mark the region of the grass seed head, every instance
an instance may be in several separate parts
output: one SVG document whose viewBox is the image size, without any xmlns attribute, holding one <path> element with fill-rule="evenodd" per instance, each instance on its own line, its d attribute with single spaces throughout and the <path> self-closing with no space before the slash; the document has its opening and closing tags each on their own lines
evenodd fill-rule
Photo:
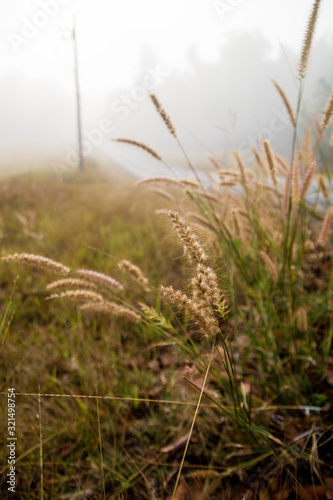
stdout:
<svg viewBox="0 0 333 500">
<path fill-rule="evenodd" d="M 87 302 L 80 306 L 80 310 L 84 312 L 90 313 L 94 313 L 105 314 L 115 317 L 121 317 L 125 318 L 130 321 L 137 323 L 141 321 L 141 317 L 136 313 L 130 309 L 119 305 L 117 303 L 106 301 L 101 303 L 93 301 L 91 302 Z"/>
<path fill-rule="evenodd" d="M 69 273 L 70 269 L 62 264 L 48 258 L 41 256 L 32 254 L 22 253 L 16 253 L 2 257 L 2 261 L 11 262 L 27 264 L 39 269 L 48 270 L 56 274 L 61 275 L 65 275 Z"/>
<path fill-rule="evenodd" d="M 88 280 L 110 289 L 113 291 L 120 291 L 124 289 L 123 285 L 113 278 L 107 275 L 95 271 L 82 269 L 76 270 L 76 274 Z"/>
<path fill-rule="evenodd" d="M 149 290 L 149 282 L 147 278 L 146 278 L 140 268 L 136 266 L 129 261 L 124 259 L 118 263 L 118 267 L 123 271 L 124 271 L 129 275 L 137 282 L 141 285 L 146 289 Z"/>
<path fill-rule="evenodd" d="M 161 156 L 155 151 L 144 143 L 129 139 L 121 138 L 117 138 L 112 141 L 119 142 L 130 144 L 138 147 L 146 151 L 147 152 L 156 159 L 160 161 L 162 160 Z"/>
<path fill-rule="evenodd" d="M 325 110 L 324 112 L 324 116 L 321 125 L 322 130 L 323 130 L 328 127 L 328 126 L 333 114 L 333 91 L 332 89 L 330 97 Z"/>
<path fill-rule="evenodd" d="M 306 74 L 311 47 L 315 28 L 319 10 L 321 0 L 315 0 L 312 9 L 308 22 L 304 40 L 303 45 L 299 68 L 299 77 L 304 78 Z"/>
<path fill-rule="evenodd" d="M 157 98 L 154 94 L 151 94 L 150 97 L 157 111 L 160 115 L 167 127 L 170 133 L 176 138 L 177 136 L 176 131 L 174 127 L 170 118 L 162 107 L 161 104 Z"/>
<path fill-rule="evenodd" d="M 286 107 L 289 117 L 293 127 L 296 127 L 296 120 L 290 103 L 285 93 L 278 83 L 277 82 L 273 80 L 273 84 L 274 84 Z"/>
<path fill-rule="evenodd" d="M 169 213 L 169 217 L 179 237 L 183 244 L 185 253 L 189 258 L 192 261 L 203 264 L 207 261 L 207 256 L 203 250 L 195 234 L 191 228 L 177 212 L 171 211 Z"/>
</svg>

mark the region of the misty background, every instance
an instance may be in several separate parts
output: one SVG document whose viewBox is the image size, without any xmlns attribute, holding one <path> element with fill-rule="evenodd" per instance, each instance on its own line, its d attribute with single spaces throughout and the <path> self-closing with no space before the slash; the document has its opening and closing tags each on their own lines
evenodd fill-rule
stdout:
<svg viewBox="0 0 333 500">
<path fill-rule="evenodd" d="M 159 152 L 167 162 L 173 165 L 183 162 L 179 146 L 170 135 L 149 99 L 149 92 L 155 93 L 172 120 L 183 145 L 196 165 L 206 167 L 209 154 L 222 159 L 230 149 L 237 149 L 245 158 L 250 157 L 251 146 L 259 147 L 262 139 L 269 138 L 279 154 L 289 155 L 292 131 L 282 102 L 271 80 L 276 80 L 284 90 L 295 109 L 298 95 L 297 69 L 308 16 L 313 2 L 296 0 L 291 4 L 285 0 L 270 2 L 260 0 L 234 1 L 187 0 L 162 2 L 126 0 L 122 2 L 60 0 L 14 1 L 0 4 L 1 26 L 0 113 L 0 168 L 2 172 L 43 167 L 53 170 L 57 165 L 72 168 L 77 164 L 77 140 L 73 45 L 71 37 L 74 14 L 76 19 L 83 136 L 85 161 L 97 161 L 111 171 L 122 168 L 139 176 L 166 173 L 165 168 L 138 148 L 114 142 L 111 138 L 127 138 L 143 142 Z M 304 114 L 320 117 L 330 94 L 333 78 L 333 36 L 329 23 L 333 16 L 333 3 L 329 0 L 323 0 L 311 55 L 304 97 Z"/>
</svg>

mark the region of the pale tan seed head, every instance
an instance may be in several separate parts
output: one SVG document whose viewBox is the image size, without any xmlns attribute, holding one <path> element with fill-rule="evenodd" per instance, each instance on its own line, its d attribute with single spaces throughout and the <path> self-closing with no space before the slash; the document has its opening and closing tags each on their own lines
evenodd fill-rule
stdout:
<svg viewBox="0 0 333 500">
<path fill-rule="evenodd" d="M 231 212 L 233 220 L 235 230 L 236 234 L 239 238 L 241 238 L 243 234 L 243 229 L 240 217 L 239 216 L 239 210 L 234 208 Z"/>
<path fill-rule="evenodd" d="M 319 10 L 321 0 L 315 0 L 312 9 L 311 13 L 309 18 L 304 40 L 303 45 L 299 68 L 299 77 L 304 78 L 307 70 L 309 57 L 315 28 Z"/>
<path fill-rule="evenodd" d="M 124 289 L 123 285 L 113 278 L 107 275 L 95 271 L 82 269 L 79 269 L 74 272 L 78 275 L 88 280 L 110 289 L 113 291 L 121 291 Z"/>
<path fill-rule="evenodd" d="M 193 300 L 201 307 L 211 307 L 220 301 L 221 295 L 216 274 L 210 267 L 201 264 L 197 264 L 196 273 L 192 280 Z"/>
<path fill-rule="evenodd" d="M 119 269 L 120 269 L 125 272 L 130 276 L 138 283 L 142 286 L 148 291 L 149 289 L 149 282 L 148 280 L 139 267 L 133 264 L 129 261 L 125 259 L 122 259 L 118 264 Z"/>
<path fill-rule="evenodd" d="M 277 186 L 277 182 L 276 167 L 274 156 L 269 142 L 270 141 L 266 140 L 263 143 L 265 153 L 270 172 L 271 178 L 275 186 Z"/>
<path fill-rule="evenodd" d="M 297 160 L 295 160 L 293 164 L 292 181 L 292 201 L 294 205 L 299 203 L 299 164 Z"/>
<path fill-rule="evenodd" d="M 121 138 L 116 138 L 118 139 L 113 139 L 114 142 L 118 142 L 125 143 L 136 146 L 144 150 L 156 159 L 160 161 L 162 160 L 161 156 L 155 151 L 144 143 L 129 139 Z"/>
<path fill-rule="evenodd" d="M 253 153 L 257 163 L 261 170 L 264 176 L 268 175 L 267 174 L 267 171 L 263 161 L 259 153 L 255 147 L 251 147 L 251 149 Z"/>
<path fill-rule="evenodd" d="M 291 122 L 293 127 L 296 127 L 296 120 L 290 103 L 285 93 L 280 86 L 276 81 L 272 80 L 276 88 L 284 103 L 286 108 Z"/>
<path fill-rule="evenodd" d="M 308 328 L 308 321 L 307 312 L 305 308 L 304 307 L 300 307 L 295 313 L 295 317 L 297 322 L 297 327 L 300 332 L 305 333 L 307 332 Z"/>
<path fill-rule="evenodd" d="M 324 112 L 324 116 L 321 125 L 322 130 L 323 130 L 328 127 L 328 126 L 333 114 L 333 91 L 332 89 L 330 97 L 325 110 Z"/>
<path fill-rule="evenodd" d="M 150 97 L 157 111 L 160 115 L 167 127 L 170 133 L 176 138 L 177 136 L 176 131 L 170 118 L 162 107 L 161 104 L 157 98 L 154 94 L 151 94 Z"/>
<path fill-rule="evenodd" d="M 16 253 L 2 257 L 2 261 L 11 262 L 27 264 L 39 269 L 48 270 L 56 274 L 65 275 L 69 273 L 70 269 L 62 264 L 45 257 L 37 255 L 24 253 Z"/>
<path fill-rule="evenodd" d="M 63 279 L 51 282 L 46 286 L 46 290 L 49 291 L 55 290 L 63 288 L 71 288 L 78 287 L 82 289 L 91 289 L 95 290 L 98 288 L 94 284 L 86 280 L 82 279 L 69 278 L 67 279 Z"/>
<path fill-rule="evenodd" d="M 203 250 L 196 236 L 191 228 L 177 212 L 171 211 L 170 210 L 169 215 L 171 222 L 184 246 L 184 251 L 191 261 L 201 263 L 205 263 L 207 260 L 207 256 Z"/>
<path fill-rule="evenodd" d="M 316 169 L 316 163 L 314 160 L 309 166 L 305 174 L 303 183 L 301 189 L 300 198 L 300 202 L 302 202 L 303 201 L 308 190 Z"/>
<path fill-rule="evenodd" d="M 290 167 L 289 169 L 286 178 L 285 183 L 283 201 L 283 212 L 285 215 L 287 214 L 289 210 L 290 194 L 291 177 L 292 173 L 292 169 Z"/>
<path fill-rule="evenodd" d="M 244 188 L 246 187 L 246 180 L 245 167 L 243 162 L 240 156 L 237 151 L 234 151 L 232 152 L 235 159 L 240 172 L 241 180 L 241 182 Z"/>
<path fill-rule="evenodd" d="M 314 159 L 312 147 L 312 143 L 310 130 L 307 126 L 305 133 L 304 152 L 304 163 L 307 168 Z"/>
<path fill-rule="evenodd" d="M 100 303 L 92 301 L 93 302 L 88 302 L 80 306 L 80 310 L 87 313 L 92 313 L 105 314 L 109 315 L 113 317 L 122 317 L 132 322 L 137 323 L 141 321 L 141 317 L 136 313 L 130 309 L 119 305 L 116 303 L 107 301 Z"/>
<path fill-rule="evenodd" d="M 208 157 L 209 159 L 216 169 L 216 170 L 220 170 L 222 167 L 222 166 L 219 161 L 214 158 L 215 157 L 210 156 Z"/>
<path fill-rule="evenodd" d="M 325 200 L 328 200 L 329 196 L 329 192 L 327 186 L 325 182 L 324 176 L 321 173 L 318 177 L 318 183 L 319 189 L 321 192 Z"/>
<path fill-rule="evenodd" d="M 161 189 L 154 187 L 156 188 L 151 188 L 150 191 L 171 202 L 174 202 L 175 200 L 173 196 L 165 190 Z"/>
<path fill-rule="evenodd" d="M 151 307 L 144 303 L 140 302 L 139 305 L 145 317 L 148 321 L 153 323 L 157 326 L 161 328 L 165 331 L 170 330 L 168 331 L 173 331 L 174 329 L 170 322 L 160 313 L 159 313 L 152 307 Z"/>
<path fill-rule="evenodd" d="M 276 159 L 281 168 L 281 173 L 283 173 L 285 174 L 289 172 L 290 168 L 282 157 L 278 155 L 275 155 L 275 159 Z"/>
<path fill-rule="evenodd" d="M 274 282 L 275 283 L 277 283 L 279 275 L 278 276 L 278 271 L 275 265 L 271 259 L 266 252 L 262 251 L 260 251 L 260 255 L 263 260 L 265 263 L 269 271 Z"/>
<path fill-rule="evenodd" d="M 77 303 L 88 302 L 95 302 L 100 303 L 104 302 L 103 296 L 90 290 L 84 290 L 78 289 L 80 290 L 69 290 L 62 292 L 58 294 L 54 294 L 48 297 L 48 299 L 54 299 L 58 298 L 63 299 L 68 299 L 72 301 Z"/>
<path fill-rule="evenodd" d="M 196 304 L 197 303 L 179 290 L 174 290 L 172 286 L 168 287 L 161 286 L 161 292 L 162 296 L 168 300 L 174 305 L 188 312 L 191 318 L 196 324 L 199 328 L 202 333 L 206 336 L 213 336 L 217 335 L 219 331 L 219 327 L 217 322 L 214 316 L 212 311 L 206 308 L 202 309 Z"/>
<path fill-rule="evenodd" d="M 325 247 L 329 233 L 331 224 L 332 216 L 332 207 L 329 207 L 326 212 L 320 231 L 317 239 L 316 244 L 319 247 Z"/>
</svg>

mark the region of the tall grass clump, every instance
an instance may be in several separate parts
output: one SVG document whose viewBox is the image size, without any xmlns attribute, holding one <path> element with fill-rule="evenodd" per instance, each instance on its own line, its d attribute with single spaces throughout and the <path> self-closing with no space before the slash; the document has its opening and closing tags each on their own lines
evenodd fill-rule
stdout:
<svg viewBox="0 0 333 500">
<path fill-rule="evenodd" d="M 324 490 L 328 488 L 324 474 L 325 449 L 332 427 L 330 417 L 332 390 L 328 375 L 332 360 L 332 295 L 331 178 L 329 164 L 322 150 L 322 134 L 306 135 L 306 152 L 302 149 L 298 124 L 304 84 L 320 2 L 316 0 L 309 18 L 299 66 L 299 96 L 295 110 L 278 83 L 274 84 L 287 109 L 293 129 L 293 144 L 290 158 L 279 158 L 270 142 L 263 141 L 260 151 L 253 150 L 253 162 L 248 167 L 238 152 L 233 152 L 228 167 L 222 167 L 217 158 L 211 158 L 215 168 L 210 186 L 192 163 L 185 151 L 175 127 L 156 96 L 150 98 L 165 125 L 184 153 L 195 180 L 166 177 L 153 177 L 140 181 L 138 189 L 164 184 L 166 189 L 155 188 L 169 206 L 158 212 L 174 245 L 179 249 L 179 259 L 184 269 L 182 286 L 177 287 L 171 282 L 158 285 L 151 283 L 138 266 L 123 258 L 114 269 L 122 272 L 122 278 L 104 275 L 98 270 L 71 269 L 41 257 L 25 254 L 7 255 L 3 260 L 47 268 L 55 274 L 66 274 L 66 278 L 50 282 L 46 287 L 52 300 L 69 300 L 84 314 L 102 313 L 133 323 L 141 334 L 155 335 L 159 340 L 176 346 L 187 366 L 186 379 L 196 397 L 190 421 L 186 423 L 186 434 L 172 487 L 172 499 L 178 498 L 183 478 L 191 484 L 195 477 L 185 471 L 186 459 L 196 427 L 218 421 L 224 424 L 219 436 L 213 431 L 204 436 L 198 431 L 202 446 L 207 448 L 211 461 L 203 464 L 199 471 L 213 482 L 248 470 L 257 477 L 269 461 L 268 487 L 273 496 L 278 481 L 282 492 L 292 488 L 304 498 L 309 494 L 306 471 L 310 471 L 310 487 L 321 484 Z M 328 128 L 332 114 L 332 94 L 322 118 L 321 129 Z M 162 157 L 148 146 L 129 139 L 117 139 L 144 149 L 161 162 Z M 247 479 L 240 491 L 246 494 Z"/>
</svg>

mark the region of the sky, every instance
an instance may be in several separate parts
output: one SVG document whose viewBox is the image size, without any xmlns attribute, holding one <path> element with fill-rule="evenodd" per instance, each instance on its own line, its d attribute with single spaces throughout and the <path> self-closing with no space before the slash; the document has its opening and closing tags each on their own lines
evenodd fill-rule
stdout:
<svg viewBox="0 0 333 500">
<path fill-rule="evenodd" d="M 0 7 L 1 42 L 0 47 L 0 85 L 2 92 L 0 103 L 4 101 L 5 115 L 1 117 L 0 132 L 6 129 L 6 119 L 9 126 L 5 137 L 0 138 L 0 144 L 9 156 L 11 149 L 15 150 L 15 131 L 19 142 L 26 133 L 27 141 L 32 145 L 40 135 L 46 150 L 53 142 L 44 129 L 49 129 L 51 134 L 60 136 L 72 121 L 75 129 L 75 116 L 73 74 L 73 42 L 70 38 L 74 15 L 76 26 L 80 83 L 84 125 L 91 127 L 105 117 L 103 110 L 110 95 L 119 93 L 155 71 L 161 74 L 161 85 L 167 87 L 170 76 L 189 73 L 194 70 L 191 66 L 191 55 L 207 65 L 219 63 L 222 48 L 228 45 L 238 34 L 247 33 L 251 36 L 259 33 L 268 43 L 266 58 L 271 61 L 280 57 L 283 50 L 292 50 L 296 55 L 300 53 L 306 24 L 313 0 L 172 0 L 124 0 L 120 1 L 100 0 L 2 0 Z M 315 40 L 332 40 L 331 20 L 333 16 L 333 1 L 322 0 Z M 35 135 L 30 128 L 27 134 L 24 123 L 31 116 Z M 68 119 L 61 125 L 60 108 L 64 114 L 68 108 Z M 57 117 L 51 105 L 58 100 L 60 104 Z"/>
</svg>

